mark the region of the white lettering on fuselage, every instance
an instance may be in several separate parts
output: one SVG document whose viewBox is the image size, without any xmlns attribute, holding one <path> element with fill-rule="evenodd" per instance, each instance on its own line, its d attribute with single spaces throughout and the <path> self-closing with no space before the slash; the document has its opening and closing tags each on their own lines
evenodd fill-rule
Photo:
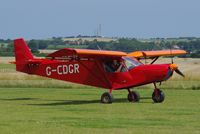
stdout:
<svg viewBox="0 0 200 134">
<path fill-rule="evenodd" d="M 59 75 L 70 74 L 79 73 L 79 64 L 70 64 L 68 65 L 59 65 L 55 68 L 53 68 L 49 66 L 46 67 L 46 75 L 48 76 L 52 75 L 53 72 L 55 72 Z"/>
</svg>

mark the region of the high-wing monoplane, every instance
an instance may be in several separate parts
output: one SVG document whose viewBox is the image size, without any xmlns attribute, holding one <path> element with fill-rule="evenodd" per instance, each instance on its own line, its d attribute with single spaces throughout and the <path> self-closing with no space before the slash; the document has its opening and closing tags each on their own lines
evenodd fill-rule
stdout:
<svg viewBox="0 0 200 134">
<path fill-rule="evenodd" d="M 186 51 L 182 50 L 170 50 L 148 51 L 139 51 L 128 53 L 117 51 L 94 50 L 65 48 L 49 54 L 44 58 L 37 58 L 32 54 L 25 41 L 22 38 L 14 40 L 15 62 L 17 71 L 33 75 L 37 75 L 41 76 L 65 81 L 108 89 L 108 92 L 103 93 L 101 97 L 101 103 L 112 103 L 113 101 L 112 91 L 115 90 L 126 89 L 128 92 L 128 100 L 131 102 L 138 102 L 141 96 L 135 91 L 131 91 L 131 88 L 147 84 L 153 83 L 155 87 L 152 96 L 153 102 L 158 103 L 163 102 L 165 98 L 164 92 L 157 88 L 156 84 L 169 79 L 173 74 L 174 71 L 184 77 L 183 73 L 179 70 L 177 65 L 173 63 L 167 64 L 153 64 L 160 56 L 172 56 L 177 55 L 186 54 Z M 143 58 L 151 58 L 152 62 L 149 64 L 144 64 L 139 60 Z"/>
</svg>

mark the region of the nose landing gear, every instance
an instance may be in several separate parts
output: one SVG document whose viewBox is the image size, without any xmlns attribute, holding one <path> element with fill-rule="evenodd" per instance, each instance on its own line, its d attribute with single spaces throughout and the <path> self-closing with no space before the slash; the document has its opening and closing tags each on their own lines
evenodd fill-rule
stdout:
<svg viewBox="0 0 200 134">
<path fill-rule="evenodd" d="M 155 103 L 162 103 L 164 101 L 165 97 L 165 95 L 163 91 L 157 88 L 155 82 L 154 84 L 155 88 L 153 94 L 152 95 L 152 99 L 154 102 Z"/>
</svg>

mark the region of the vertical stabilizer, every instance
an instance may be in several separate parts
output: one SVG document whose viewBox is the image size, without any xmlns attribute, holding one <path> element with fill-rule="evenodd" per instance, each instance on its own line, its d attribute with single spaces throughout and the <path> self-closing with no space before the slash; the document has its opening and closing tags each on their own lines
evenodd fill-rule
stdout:
<svg viewBox="0 0 200 134">
<path fill-rule="evenodd" d="M 25 41 L 21 38 L 17 39 L 15 39 L 14 42 L 14 50 L 15 54 L 16 66 L 16 70 L 18 71 L 25 72 L 29 71 L 26 69 L 28 68 L 27 65 L 28 60 L 30 60 L 34 58 L 33 55 L 27 45 Z"/>
</svg>

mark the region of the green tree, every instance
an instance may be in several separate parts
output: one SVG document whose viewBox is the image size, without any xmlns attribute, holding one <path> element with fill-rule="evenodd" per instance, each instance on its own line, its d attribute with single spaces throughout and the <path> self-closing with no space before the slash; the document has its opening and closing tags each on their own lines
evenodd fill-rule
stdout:
<svg viewBox="0 0 200 134">
<path fill-rule="evenodd" d="M 32 53 L 39 53 L 38 47 L 39 49 L 38 44 L 39 43 L 35 40 L 30 40 L 28 44 L 29 48 L 31 49 Z"/>
</svg>

